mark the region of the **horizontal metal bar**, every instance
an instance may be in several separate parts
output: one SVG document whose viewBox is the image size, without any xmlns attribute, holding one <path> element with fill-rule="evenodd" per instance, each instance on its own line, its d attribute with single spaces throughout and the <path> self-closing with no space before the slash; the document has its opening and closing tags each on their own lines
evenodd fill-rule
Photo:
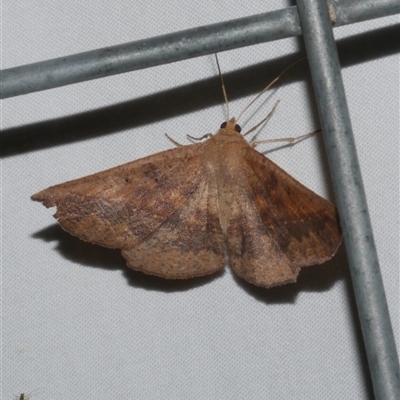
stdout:
<svg viewBox="0 0 400 400">
<path fill-rule="evenodd" d="M 372 0 L 327 0 L 329 7 L 332 20 L 332 8 L 336 16 L 336 21 L 335 26 L 339 26 L 387 16 L 400 13 L 400 2 L 397 0 L 378 0 L 380 1 Z"/>
<path fill-rule="evenodd" d="M 296 6 L 285 9 L 187 30 L 143 40 L 100 49 L 7 69 L 1 71 L 0 99 L 2 99 L 103 77 L 200 56 L 224 51 L 256 44 L 301 35 L 301 30 Z M 374 18 L 400 13 L 400 3 L 396 0 L 382 0 L 378 2 L 361 0 L 349 2 L 348 0 L 334 0 L 332 5 L 335 27 Z"/>
<path fill-rule="evenodd" d="M 295 7 L 287 9 L 187 30 L 143 40 L 91 51 L 69 56 L 4 70 L 2 74 L 2 98 L 14 96 L 84 81 L 163 64 L 263 42 L 301 34 L 300 30 Z"/>
<path fill-rule="evenodd" d="M 367 205 L 345 94 L 333 32 L 329 20 L 328 9 L 325 0 L 297 0 L 304 39 L 310 67 L 333 184 L 337 204 L 351 273 L 353 286 L 371 374 L 376 399 L 387 400 L 400 399 L 399 363 L 381 275 Z M 372 1 L 364 1 L 367 7 Z"/>
</svg>

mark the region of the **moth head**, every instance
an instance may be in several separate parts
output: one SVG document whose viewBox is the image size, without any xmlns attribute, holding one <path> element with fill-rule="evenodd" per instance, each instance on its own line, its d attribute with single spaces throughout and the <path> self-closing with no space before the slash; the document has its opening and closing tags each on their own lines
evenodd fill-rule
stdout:
<svg viewBox="0 0 400 400">
<path fill-rule="evenodd" d="M 241 132 L 241 128 L 240 125 L 236 124 L 236 119 L 234 118 L 232 118 L 228 121 L 226 121 L 221 124 L 220 129 L 223 129 L 227 134 L 234 132 L 235 134 Z"/>
</svg>

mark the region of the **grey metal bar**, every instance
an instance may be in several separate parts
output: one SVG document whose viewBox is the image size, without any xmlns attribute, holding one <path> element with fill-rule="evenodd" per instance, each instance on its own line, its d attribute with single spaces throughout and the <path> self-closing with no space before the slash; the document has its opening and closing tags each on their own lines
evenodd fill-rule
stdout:
<svg viewBox="0 0 400 400">
<path fill-rule="evenodd" d="M 282 38 L 301 34 L 295 6 L 291 8 L 196 28 L 143 40 L 55 59 L 3 70 L 2 75 L 2 83 L 1 98 L 5 98 L 98 78 L 195 57 Z"/>
<path fill-rule="evenodd" d="M 383 17 L 400 13 L 400 2 L 397 0 L 378 0 L 380 1 L 372 0 L 330 0 L 326 2 L 334 9 L 337 18 L 335 27 L 336 26 L 346 25 L 352 23 L 360 22 L 371 19 Z"/>
<path fill-rule="evenodd" d="M 214 53 L 274 40 L 301 35 L 301 30 L 296 6 L 285 9 L 220 23 L 196 28 L 143 40 L 86 52 L 7 69 L 1 71 L 0 99 L 2 99 L 112 75 Z M 357 0 L 350 2 L 346 0 L 334 0 L 332 4 L 335 16 L 335 26 L 339 26 L 378 17 L 400 13 L 400 4 L 398 0 L 382 0 L 378 2 L 371 0 Z"/>
<path fill-rule="evenodd" d="M 354 290 L 376 399 L 383 400 L 400 400 L 399 364 L 381 276 L 366 201 L 345 95 L 337 52 L 329 17 L 327 3 L 323 0 L 298 0 L 297 4 L 314 86 L 335 193 L 349 262 Z"/>
</svg>

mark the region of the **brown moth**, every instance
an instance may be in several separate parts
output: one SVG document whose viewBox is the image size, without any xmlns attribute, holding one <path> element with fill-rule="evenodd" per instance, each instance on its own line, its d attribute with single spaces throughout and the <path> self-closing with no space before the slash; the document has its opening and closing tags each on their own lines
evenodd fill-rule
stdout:
<svg viewBox="0 0 400 400">
<path fill-rule="evenodd" d="M 98 173 L 50 187 L 32 196 L 32 200 L 40 201 L 47 207 L 57 206 L 55 217 L 65 230 L 83 240 L 106 247 L 120 249 L 130 268 L 170 279 L 184 279 L 210 274 L 225 268 L 226 256 L 236 275 L 255 285 L 267 287 L 295 282 L 301 268 L 327 261 L 334 255 L 341 241 L 341 234 L 335 206 L 298 182 L 270 160 L 250 146 L 241 134 L 234 117 L 223 124 L 216 134 L 204 142 L 171 149 Z"/>
</svg>

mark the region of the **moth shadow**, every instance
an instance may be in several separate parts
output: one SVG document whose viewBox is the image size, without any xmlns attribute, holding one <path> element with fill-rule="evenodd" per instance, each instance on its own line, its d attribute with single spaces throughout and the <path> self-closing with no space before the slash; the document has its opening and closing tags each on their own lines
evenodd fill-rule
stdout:
<svg viewBox="0 0 400 400">
<path fill-rule="evenodd" d="M 81 265 L 88 267 L 100 268 L 108 270 L 121 270 L 130 286 L 134 287 L 167 292 L 185 291 L 206 284 L 215 279 L 222 276 L 224 271 L 207 276 L 190 279 L 178 279 L 172 280 L 150 275 L 128 268 L 125 259 L 122 257 L 120 249 L 110 249 L 86 242 L 71 235 L 65 231 L 56 223 L 32 235 L 33 238 L 41 239 L 47 242 L 57 241 L 58 243 L 55 248 L 64 258 Z"/>
<path fill-rule="evenodd" d="M 303 268 L 300 272 L 297 282 L 290 284 L 275 287 L 268 289 L 255 286 L 234 275 L 234 278 L 243 289 L 256 299 L 264 302 L 268 304 L 289 303 L 295 303 L 298 294 L 302 292 L 321 292 L 329 290 L 336 282 L 349 279 L 347 256 L 343 245 L 341 245 L 336 254 L 332 259 L 320 265 L 316 265 Z"/>
<path fill-rule="evenodd" d="M 207 284 L 216 279 L 223 276 L 225 270 L 223 270 L 213 274 L 205 276 L 186 279 L 166 279 L 164 278 L 146 274 L 140 271 L 137 271 L 126 268 L 123 273 L 131 286 L 143 288 L 149 290 L 155 290 L 165 292 L 174 292 L 185 291 Z"/>
<path fill-rule="evenodd" d="M 47 242 L 57 241 L 58 243 L 55 249 L 57 251 L 65 258 L 75 263 L 90 267 L 101 268 L 109 270 L 119 270 L 124 268 L 126 264 L 118 249 L 110 249 L 89 243 L 81 240 L 71 235 L 65 231 L 57 224 L 54 224 L 32 235 L 35 238 L 41 239 Z"/>
</svg>

